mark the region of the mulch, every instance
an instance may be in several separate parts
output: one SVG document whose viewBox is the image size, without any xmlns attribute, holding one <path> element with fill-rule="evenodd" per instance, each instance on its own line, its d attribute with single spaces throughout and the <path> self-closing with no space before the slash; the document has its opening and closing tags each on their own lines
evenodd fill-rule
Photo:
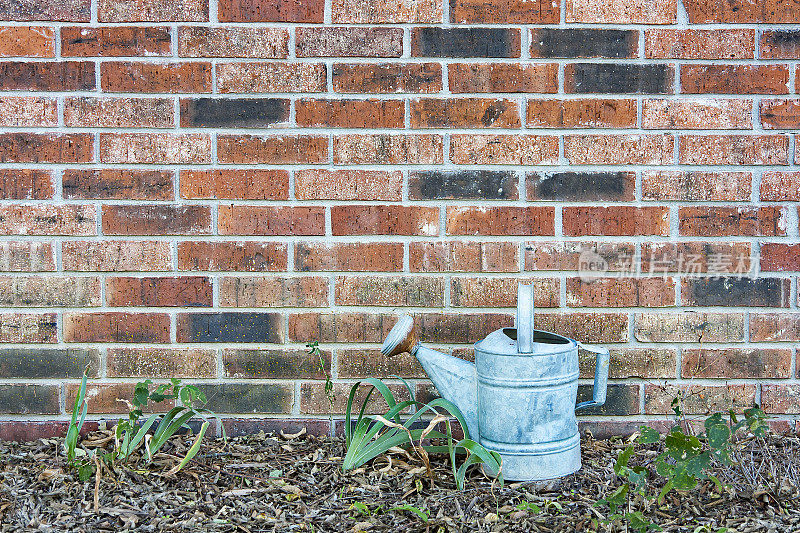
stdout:
<svg viewBox="0 0 800 533">
<path fill-rule="evenodd" d="M 617 455 L 628 445 L 628 439 L 595 440 L 588 434 L 583 437 L 583 468 L 576 474 L 548 482 L 498 484 L 474 468 L 463 491 L 457 491 L 446 456 L 432 456 L 435 478 L 430 479 L 422 462 L 402 449 L 381 457 L 354 471 L 343 473 L 340 466 L 345 446 L 340 438 L 300 435 L 266 435 L 262 433 L 223 440 L 207 439 L 196 459 L 175 475 L 167 474 L 192 443 L 189 436 L 172 439 L 148 466 L 141 458 L 113 471 L 102 468 L 99 475 L 81 483 L 74 471 L 66 466 L 59 439 L 43 439 L 28 443 L 0 442 L 0 531 L 137 531 L 239 531 L 243 532 L 306 531 L 491 532 L 626 531 L 623 522 L 605 523 L 609 510 L 595 503 L 621 484 L 612 469 Z M 727 527 L 729 532 L 800 532 L 800 441 L 796 436 L 782 437 L 771 435 L 765 438 L 745 438 L 737 448 L 734 466 L 715 465 L 715 472 L 726 486 L 721 492 L 709 481 L 689 492 L 671 492 L 661 504 L 632 500 L 631 510 L 641 510 L 665 531 L 701 533 Z M 95 449 L 114 446 L 110 430 L 90 433 L 82 445 Z M 649 466 L 659 452 L 657 445 L 638 446 L 633 461 Z M 654 474 L 650 479 L 654 495 L 664 481 Z"/>
</svg>

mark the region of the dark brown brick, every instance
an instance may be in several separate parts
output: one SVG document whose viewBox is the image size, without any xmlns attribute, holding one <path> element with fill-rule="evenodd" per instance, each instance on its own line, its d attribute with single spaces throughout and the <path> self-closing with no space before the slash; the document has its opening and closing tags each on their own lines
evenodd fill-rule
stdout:
<svg viewBox="0 0 800 533">
<path fill-rule="evenodd" d="M 274 383 L 258 384 L 225 383 L 221 384 L 199 384 L 198 386 L 208 399 L 208 403 L 204 407 L 218 413 L 287 413 L 291 412 L 293 401 L 293 393 L 291 385 Z"/>
<path fill-rule="evenodd" d="M 800 59 L 800 31 L 792 30 L 775 30 L 761 32 L 759 46 L 760 58 L 765 59 Z"/>
<path fill-rule="evenodd" d="M 169 28 L 163 27 L 131 27 L 118 26 L 101 28 L 93 27 L 61 27 L 61 56 L 66 57 L 108 57 L 121 56 L 125 57 L 138 56 L 166 56 L 171 55 L 171 37 Z"/>
<path fill-rule="evenodd" d="M 456 28 L 424 27 L 412 29 L 411 42 L 411 56 L 416 57 L 476 57 L 507 58 L 520 57 L 520 30 L 500 28 Z"/>
<path fill-rule="evenodd" d="M 324 22 L 324 0 L 219 0 L 218 17 L 221 22 L 285 22 L 320 23 Z"/>
<path fill-rule="evenodd" d="M 320 365 L 320 359 L 315 355 L 311 355 L 308 350 L 302 349 L 226 349 L 222 351 L 223 376 L 233 378 L 274 379 L 325 379 L 325 372 L 330 376 L 331 366 L 331 353 L 323 350 L 324 369 Z"/>
<path fill-rule="evenodd" d="M 577 413 L 580 415 L 586 416 L 607 415 L 615 415 L 619 416 L 639 414 L 640 388 L 638 384 L 633 385 L 623 384 L 609 384 L 607 388 L 607 394 L 605 404 L 600 407 L 595 407 L 583 409 Z M 593 388 L 591 385 L 579 385 L 578 390 L 577 402 L 587 401 L 592 400 Z"/>
<path fill-rule="evenodd" d="M 181 343 L 189 342 L 206 343 L 284 343 L 283 316 L 277 313 L 241 312 L 221 312 L 219 313 L 179 313 L 177 319 L 177 341 Z"/>
<path fill-rule="evenodd" d="M 106 304 L 113 307 L 212 307 L 212 288 L 210 278 L 198 276 L 186 276 L 184 277 L 112 277 L 106 279 Z"/>
<path fill-rule="evenodd" d="M 762 125 L 766 129 L 795 129 L 800 128 L 800 100 L 796 99 L 762 99 L 760 105 L 760 117 Z"/>
<path fill-rule="evenodd" d="M 211 212 L 210 207 L 196 205 L 186 206 L 164 205 L 103 205 L 102 210 L 102 223 L 104 235 L 194 235 L 211 233 Z"/>
<path fill-rule="evenodd" d="M 526 178 L 527 200 L 549 200 L 590 202 L 599 201 L 629 201 L 634 199 L 635 187 L 635 172 L 565 172 L 543 173 L 527 173 Z"/>
<path fill-rule="evenodd" d="M 304 342 L 317 341 L 321 343 L 340 342 L 360 342 L 381 343 L 398 318 L 394 315 L 384 314 L 351 313 L 345 312 L 329 313 L 308 312 L 310 313 L 293 313 L 288 315 L 288 342 Z"/>
<path fill-rule="evenodd" d="M 164 348 L 109 348 L 107 352 L 107 373 L 109 377 L 146 377 L 169 378 L 207 378 L 216 376 L 215 351 L 195 348 L 186 349 Z"/>
<path fill-rule="evenodd" d="M 288 123 L 290 103 L 289 99 L 261 98 L 185 98 L 180 100 L 180 127 L 231 128 L 261 128 Z"/>
<path fill-rule="evenodd" d="M 8 385 L 0 385 L 0 413 L 13 414 L 58 414 L 60 410 L 59 401 L 59 387 L 54 385 L 10 384 Z"/>
<path fill-rule="evenodd" d="M 88 163 L 94 161 L 94 135 L 86 133 L 43 133 L 16 132 L 0 134 L 0 162 L 9 163 Z"/>
<path fill-rule="evenodd" d="M 355 306 L 399 306 L 422 307 L 444 307 L 444 280 L 440 278 L 429 277 L 369 276 L 338 276 L 336 279 L 335 300 L 336 305 Z"/>
<path fill-rule="evenodd" d="M 43 379 L 52 378 L 80 378 L 87 367 L 90 376 L 96 376 L 100 367 L 100 355 L 99 350 L 86 348 L 18 348 L 0 348 L 0 375 L 4 378 Z"/>
<path fill-rule="evenodd" d="M 82 169 L 66 169 L 63 174 L 62 183 L 62 194 L 65 199 L 114 199 L 137 200 L 173 200 L 173 171 L 152 170 Z"/>
<path fill-rule="evenodd" d="M 249 272 L 272 271 L 285 271 L 287 266 L 287 247 L 285 243 L 269 242 L 215 242 L 190 241 L 178 243 L 178 270 L 187 271 L 238 271 Z"/>
<path fill-rule="evenodd" d="M 168 314 L 160 313 L 95 312 L 97 313 L 66 313 L 63 318 L 64 342 L 72 342 L 157 343 L 170 343 L 170 318 Z"/>
<path fill-rule="evenodd" d="M 716 277 L 712 278 L 696 278 L 682 279 L 682 304 L 688 306 L 738 306 L 761 307 L 789 307 L 791 279 L 765 278 L 754 279 L 742 277 Z"/>
<path fill-rule="evenodd" d="M 531 32 L 530 54 L 534 58 L 592 58 L 596 57 L 609 58 L 634 58 L 638 56 L 639 31 L 630 30 L 598 29 L 568 29 L 534 28 Z"/>
<path fill-rule="evenodd" d="M 589 63 L 566 64 L 564 74 L 564 89 L 566 93 L 592 93 L 611 94 L 615 93 L 634 94 L 673 94 L 674 69 L 671 65 L 655 64 Z"/>
<path fill-rule="evenodd" d="M 348 349 L 339 351 L 337 355 L 338 369 L 338 376 L 345 379 L 350 378 L 359 378 L 376 377 L 380 379 L 398 376 L 406 378 L 426 378 L 426 373 L 416 358 L 406 353 L 390 358 L 383 356 L 378 349 Z"/>
<path fill-rule="evenodd" d="M 409 177 L 408 196 L 410 200 L 467 199 L 486 200 L 518 200 L 518 176 L 515 172 L 505 171 L 473 170 L 455 170 L 453 171 L 422 171 L 412 172 Z"/>
</svg>

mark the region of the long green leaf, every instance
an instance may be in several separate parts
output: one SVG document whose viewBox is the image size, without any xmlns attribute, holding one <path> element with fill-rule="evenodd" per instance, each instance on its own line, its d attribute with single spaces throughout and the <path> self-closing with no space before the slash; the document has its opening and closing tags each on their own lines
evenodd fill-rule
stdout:
<svg viewBox="0 0 800 533">
<path fill-rule="evenodd" d="M 172 474 L 176 473 L 182 469 L 198 452 L 200 448 L 201 442 L 206 432 L 209 425 L 209 421 L 205 421 L 202 425 L 200 430 L 192 445 L 178 466 L 169 471 Z"/>
</svg>

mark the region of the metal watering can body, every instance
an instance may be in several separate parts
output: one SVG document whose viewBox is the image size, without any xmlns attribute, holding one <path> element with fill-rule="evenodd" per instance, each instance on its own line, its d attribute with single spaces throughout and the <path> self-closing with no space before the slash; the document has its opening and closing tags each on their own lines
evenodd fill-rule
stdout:
<svg viewBox="0 0 800 533">
<path fill-rule="evenodd" d="M 533 329 L 533 286 L 520 284 L 518 290 L 517 318 L 516 327 L 497 330 L 475 344 L 475 364 L 421 346 L 416 338 L 411 317 L 403 317 L 391 331 L 381 350 L 388 356 L 408 351 L 416 356 L 443 397 L 454 403 L 464 415 L 471 437 L 490 450 L 498 452 L 502 458 L 503 478 L 514 481 L 525 481 L 557 478 L 577 471 L 580 467 L 580 445 L 575 410 L 605 404 L 610 352 L 606 349 L 595 349 L 563 336 Z M 578 383 L 578 347 L 597 353 L 593 398 L 576 406 Z"/>
</svg>

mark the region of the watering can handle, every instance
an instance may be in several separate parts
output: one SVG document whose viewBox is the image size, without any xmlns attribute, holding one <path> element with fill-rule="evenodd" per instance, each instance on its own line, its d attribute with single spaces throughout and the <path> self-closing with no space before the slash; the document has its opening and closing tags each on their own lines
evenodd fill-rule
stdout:
<svg viewBox="0 0 800 533">
<path fill-rule="evenodd" d="M 534 327 L 534 290 L 532 284 L 524 284 L 520 283 L 518 286 L 516 322 L 517 336 L 517 345 L 519 353 L 529 353 L 533 352 Z"/>
<path fill-rule="evenodd" d="M 585 408 L 601 406 L 605 403 L 606 399 L 610 358 L 610 354 L 608 348 L 595 348 L 584 345 L 578 341 L 578 347 L 596 354 L 596 364 L 593 391 L 593 399 L 590 401 L 585 401 L 577 404 L 576 410 Z"/>
</svg>

